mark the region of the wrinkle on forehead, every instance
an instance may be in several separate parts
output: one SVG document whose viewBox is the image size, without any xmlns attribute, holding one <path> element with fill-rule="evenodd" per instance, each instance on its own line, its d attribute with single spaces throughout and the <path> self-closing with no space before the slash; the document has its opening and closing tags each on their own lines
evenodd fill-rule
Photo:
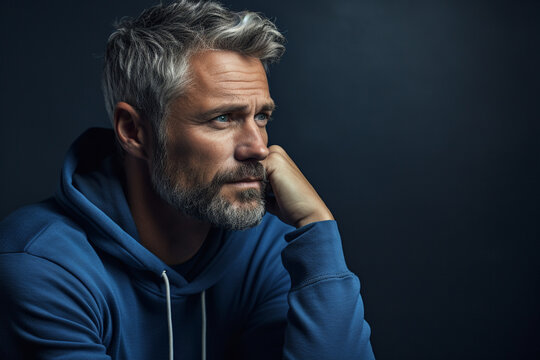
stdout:
<svg viewBox="0 0 540 360">
<path fill-rule="evenodd" d="M 268 87 L 266 73 L 260 60 L 255 58 L 243 55 L 230 51 L 212 50 L 208 50 L 195 55 L 191 59 L 192 72 L 194 76 L 196 86 L 202 89 L 213 89 L 221 87 L 228 88 L 229 86 L 242 87 L 242 83 L 247 84 L 253 88 L 260 88 L 267 91 Z"/>
<path fill-rule="evenodd" d="M 187 118 L 192 117 L 197 118 L 198 114 L 209 111 L 213 108 L 228 105 L 247 105 L 253 112 L 264 104 L 273 104 L 270 94 L 265 70 L 260 60 L 230 51 L 207 50 L 193 55 L 190 64 L 190 68 L 192 81 L 186 92 L 172 103 L 172 114 L 182 115 Z"/>
</svg>

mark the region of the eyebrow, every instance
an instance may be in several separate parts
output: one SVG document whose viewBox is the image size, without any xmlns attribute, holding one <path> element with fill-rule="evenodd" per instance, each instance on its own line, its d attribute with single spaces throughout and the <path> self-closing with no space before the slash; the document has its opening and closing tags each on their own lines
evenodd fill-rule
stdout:
<svg viewBox="0 0 540 360">
<path fill-rule="evenodd" d="M 245 112 L 249 109 L 249 105 L 226 105 L 222 106 L 219 106 L 208 111 L 201 113 L 200 117 L 207 119 L 208 118 L 212 118 L 219 115 L 224 114 L 232 113 Z M 262 105 L 259 111 L 274 111 L 276 107 L 274 102 L 269 102 Z"/>
</svg>

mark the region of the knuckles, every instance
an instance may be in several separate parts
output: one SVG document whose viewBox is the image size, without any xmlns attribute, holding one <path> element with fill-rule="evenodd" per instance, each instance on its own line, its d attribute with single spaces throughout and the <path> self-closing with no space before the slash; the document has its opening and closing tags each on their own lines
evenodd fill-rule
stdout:
<svg viewBox="0 0 540 360">
<path fill-rule="evenodd" d="M 281 151 L 273 149 L 270 149 L 270 153 L 268 155 L 266 159 L 267 162 L 273 163 L 277 163 L 281 164 L 285 162 L 286 162 L 286 158 L 284 154 L 284 150 L 281 148 L 279 148 Z"/>
<path fill-rule="evenodd" d="M 286 152 L 281 146 L 277 145 L 273 145 L 268 148 L 269 149 L 269 153 L 267 157 L 264 162 L 274 168 L 291 169 L 295 169 L 299 172 L 299 170 L 292 160 Z"/>
<path fill-rule="evenodd" d="M 286 154 L 285 150 L 280 146 L 278 145 L 272 145 L 268 148 L 270 153 L 270 154 L 275 153 L 281 154 L 282 155 Z"/>
</svg>

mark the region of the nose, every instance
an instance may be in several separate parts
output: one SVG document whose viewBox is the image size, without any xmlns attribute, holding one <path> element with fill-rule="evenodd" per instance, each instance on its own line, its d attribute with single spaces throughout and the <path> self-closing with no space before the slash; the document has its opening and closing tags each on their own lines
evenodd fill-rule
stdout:
<svg viewBox="0 0 540 360">
<path fill-rule="evenodd" d="M 252 119 L 243 123 L 237 138 L 237 145 L 235 149 L 235 158 L 240 161 L 252 160 L 256 160 L 258 161 L 263 160 L 268 156 L 269 152 L 267 145 L 267 137 L 266 128 L 258 126 L 255 121 Z"/>
</svg>

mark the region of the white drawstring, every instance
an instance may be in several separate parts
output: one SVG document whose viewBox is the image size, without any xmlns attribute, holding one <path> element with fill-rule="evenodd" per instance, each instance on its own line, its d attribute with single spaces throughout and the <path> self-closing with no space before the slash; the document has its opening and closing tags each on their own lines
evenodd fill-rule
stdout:
<svg viewBox="0 0 540 360">
<path fill-rule="evenodd" d="M 168 277 L 164 269 L 161 276 L 164 280 L 166 291 L 167 312 L 168 324 L 169 346 L 169 360 L 173 360 L 174 358 L 173 328 L 172 323 L 172 314 L 171 305 L 170 286 Z M 201 303 L 202 323 L 201 346 L 201 355 L 202 360 L 206 360 L 206 310 L 205 291 L 203 290 L 201 294 Z"/>
<path fill-rule="evenodd" d="M 203 290 L 201 294 L 202 322 L 201 347 L 202 346 L 201 352 L 202 356 L 202 360 L 206 360 L 206 308 L 205 295 L 205 291 Z"/>
<path fill-rule="evenodd" d="M 161 275 L 164 280 L 166 290 L 167 312 L 168 324 L 169 346 L 169 360 L 173 360 L 174 358 L 173 330 L 172 323 L 171 298 L 170 300 L 170 286 L 169 282 L 168 277 L 165 270 L 164 270 Z"/>
</svg>

